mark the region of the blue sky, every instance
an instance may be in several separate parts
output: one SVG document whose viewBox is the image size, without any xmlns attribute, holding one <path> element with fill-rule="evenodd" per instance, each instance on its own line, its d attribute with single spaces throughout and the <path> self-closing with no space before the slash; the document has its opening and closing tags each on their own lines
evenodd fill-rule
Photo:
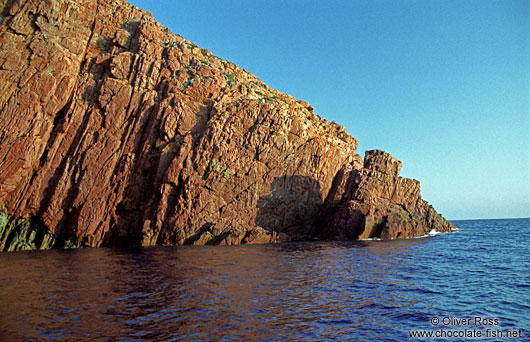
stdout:
<svg viewBox="0 0 530 342">
<path fill-rule="evenodd" d="M 342 125 L 360 142 L 358 151 L 362 156 L 367 149 L 383 149 L 403 161 L 402 175 L 421 180 L 423 197 L 448 219 L 530 217 L 530 1 L 452 0 L 390 0 L 336 1 L 292 0 L 288 1 L 240 0 L 206 1 L 202 0 L 135 0 L 129 2 L 152 13 L 156 19 L 172 31 L 253 73 L 269 86 L 310 103 L 317 114 Z"/>
</svg>

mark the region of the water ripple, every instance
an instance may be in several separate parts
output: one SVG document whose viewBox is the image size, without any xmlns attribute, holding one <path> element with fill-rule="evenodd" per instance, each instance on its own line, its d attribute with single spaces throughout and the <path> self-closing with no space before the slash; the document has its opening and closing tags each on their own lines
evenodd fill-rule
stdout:
<svg viewBox="0 0 530 342">
<path fill-rule="evenodd" d="M 462 317 L 480 316 L 500 318 L 500 328 L 530 328 L 530 293 L 530 253 L 527 240 L 511 238 L 530 235 L 530 219 L 512 220 L 457 221 L 459 233 L 412 240 L 344 242 L 307 242 L 246 246 L 190 246 L 166 248 L 96 249 L 10 253 L 0 254 L 0 340 L 13 341 L 146 341 L 317 341 L 403 341 L 409 329 L 433 329 L 428 320 L 435 315 Z"/>
</svg>

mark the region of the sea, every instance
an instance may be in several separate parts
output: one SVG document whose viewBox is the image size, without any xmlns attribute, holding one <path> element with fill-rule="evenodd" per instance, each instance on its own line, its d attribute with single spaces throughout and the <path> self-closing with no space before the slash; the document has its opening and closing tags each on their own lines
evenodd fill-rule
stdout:
<svg viewBox="0 0 530 342">
<path fill-rule="evenodd" d="M 456 232 L 405 240 L 333 242 L 296 242 L 273 244 L 226 246 L 188 246 L 115 249 L 104 248 L 0 253 L 0 341 L 409 341 L 530 341 L 530 219 L 452 221 L 460 228 Z"/>
</svg>

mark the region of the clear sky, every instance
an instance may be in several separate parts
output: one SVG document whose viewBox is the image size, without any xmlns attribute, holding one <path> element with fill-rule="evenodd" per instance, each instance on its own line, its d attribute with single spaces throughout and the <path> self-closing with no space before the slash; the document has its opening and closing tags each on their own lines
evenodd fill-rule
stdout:
<svg viewBox="0 0 530 342">
<path fill-rule="evenodd" d="M 530 1 L 490 0 L 318 0 L 218 0 L 132 0 L 131 3 L 152 13 L 156 19 L 172 31 L 253 73 L 269 86 L 310 103 L 317 114 L 343 125 L 359 142 L 358 152 L 364 157 L 364 150 L 377 148 L 387 151 L 403 162 L 402 176 L 420 179 L 423 197 L 448 219 L 530 217 Z"/>
</svg>

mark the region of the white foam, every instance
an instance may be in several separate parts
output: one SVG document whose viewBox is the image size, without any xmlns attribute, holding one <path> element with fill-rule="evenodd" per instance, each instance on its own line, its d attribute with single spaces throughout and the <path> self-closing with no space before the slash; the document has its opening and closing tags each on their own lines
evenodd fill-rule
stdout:
<svg viewBox="0 0 530 342">
<path fill-rule="evenodd" d="M 429 233 L 428 235 L 430 236 L 434 236 L 442 233 L 434 229 L 432 229 Z"/>
<path fill-rule="evenodd" d="M 381 239 L 379 238 L 374 238 L 376 237 L 372 238 L 359 239 L 359 241 L 381 241 Z"/>
<path fill-rule="evenodd" d="M 409 237 L 410 238 L 405 238 L 405 240 L 408 239 L 424 239 L 424 238 L 438 235 L 443 234 L 443 233 L 436 230 L 437 229 L 432 229 L 429 233 L 429 234 L 417 236 Z"/>
<path fill-rule="evenodd" d="M 442 233 L 434 229 L 433 229 L 427 234 L 422 236 L 410 237 L 405 239 L 418 239 L 430 237 L 438 235 Z"/>
<path fill-rule="evenodd" d="M 420 236 L 403 238 L 397 238 L 385 239 L 388 240 L 398 240 L 415 239 L 419 239 L 436 236 L 436 235 L 443 234 L 443 233 L 436 230 L 437 229 L 432 229 L 428 234 Z M 359 239 L 359 241 L 382 241 L 382 239 L 380 238 L 367 238 L 363 239 Z M 459 230 L 458 227 L 456 230 Z M 453 229 L 454 232 L 455 229 Z"/>
</svg>

